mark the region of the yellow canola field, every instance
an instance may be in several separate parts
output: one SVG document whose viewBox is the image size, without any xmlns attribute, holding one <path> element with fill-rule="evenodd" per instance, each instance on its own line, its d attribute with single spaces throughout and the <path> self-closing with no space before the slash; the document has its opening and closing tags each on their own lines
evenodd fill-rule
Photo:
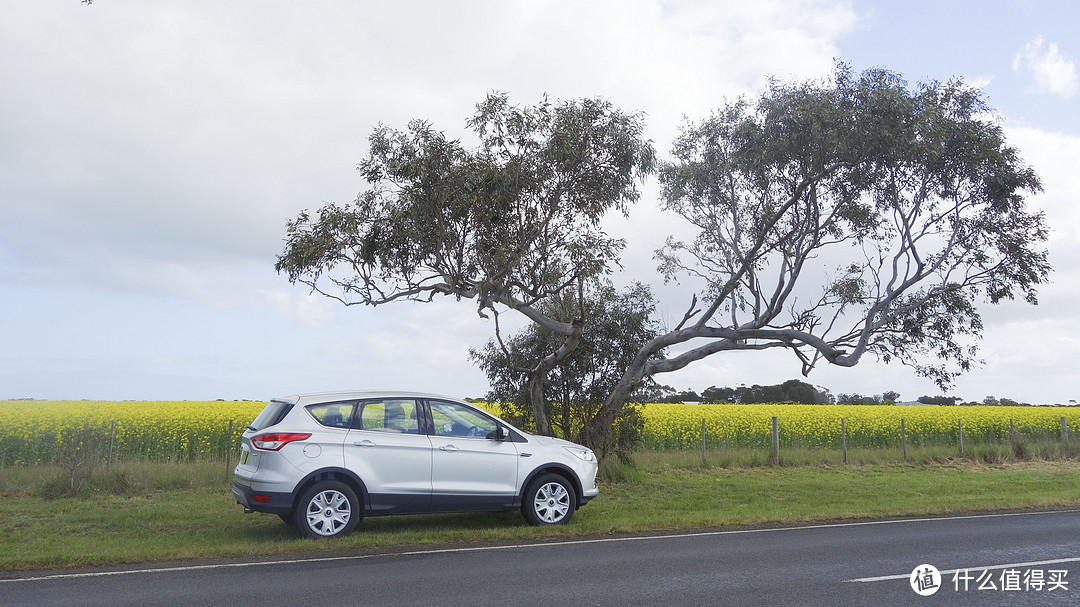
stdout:
<svg viewBox="0 0 1080 607">
<path fill-rule="evenodd" d="M 1069 435 L 1080 433 L 1080 407 L 917 406 L 817 405 L 787 404 L 710 404 L 696 405 L 651 403 L 643 406 L 645 420 L 644 447 L 660 449 L 683 449 L 701 446 L 703 420 L 707 445 L 737 447 L 768 447 L 771 443 L 771 419 L 777 416 L 780 444 L 811 447 L 841 447 L 841 420 L 844 420 L 848 446 L 873 447 L 900 446 L 902 420 L 908 444 L 949 445 L 958 443 L 959 428 L 962 423 L 965 442 L 1003 442 L 1009 439 L 1011 423 L 1019 437 L 1061 439 L 1061 418 L 1065 418 Z"/>
<path fill-rule="evenodd" d="M 64 454 L 80 448 L 108 451 L 111 432 L 113 454 L 117 459 L 190 460 L 205 457 L 225 457 L 228 450 L 238 448 L 239 437 L 245 428 L 265 406 L 265 402 L 241 401 L 0 401 L 0 465 L 19 463 L 29 464 L 54 462 Z M 228 436 L 231 419 L 233 429 L 232 436 Z"/>
<path fill-rule="evenodd" d="M 958 441 L 958 420 L 962 420 L 965 443 L 1008 441 L 1011 420 L 1019 437 L 1061 439 L 1061 418 L 1065 417 L 1069 436 L 1080 441 L 1080 407 L 878 406 L 773 404 L 731 405 L 642 404 L 645 421 L 643 447 L 654 449 L 689 449 L 701 447 L 703 420 L 708 447 L 768 447 L 771 443 L 771 417 L 778 417 L 781 445 L 840 448 L 840 419 L 844 419 L 849 447 L 892 447 L 900 445 L 900 425 L 903 418 L 908 444 L 955 445 Z M 0 465 L 54 463 L 82 448 L 107 454 L 111 437 L 114 458 L 164 461 L 221 458 L 238 449 L 240 435 L 266 403 L 259 401 L 0 401 Z M 477 403 L 497 414 L 501 408 L 497 403 Z"/>
</svg>

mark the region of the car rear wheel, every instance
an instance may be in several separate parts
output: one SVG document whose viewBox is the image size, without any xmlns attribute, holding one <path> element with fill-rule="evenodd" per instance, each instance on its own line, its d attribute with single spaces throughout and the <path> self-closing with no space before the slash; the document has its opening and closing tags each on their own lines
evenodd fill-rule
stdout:
<svg viewBox="0 0 1080 607">
<path fill-rule="evenodd" d="M 316 539 L 342 537 L 351 532 L 361 517 L 359 501 L 353 489 L 346 484 L 338 481 L 324 481 L 315 484 L 303 493 L 295 513 L 295 522 L 304 537 Z"/>
<path fill-rule="evenodd" d="M 533 525 L 556 525 L 568 523 L 572 518 L 576 505 L 576 495 L 573 485 L 565 478 L 557 474 L 550 473 L 539 476 L 530 483 L 525 493 L 522 505 L 523 514 L 528 522 Z"/>
</svg>

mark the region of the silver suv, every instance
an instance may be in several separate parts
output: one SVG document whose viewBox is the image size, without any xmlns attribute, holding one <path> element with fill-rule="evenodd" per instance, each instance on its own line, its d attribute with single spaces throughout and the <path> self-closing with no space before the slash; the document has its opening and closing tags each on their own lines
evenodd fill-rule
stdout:
<svg viewBox="0 0 1080 607">
<path fill-rule="evenodd" d="M 430 394 L 387 392 L 338 392 L 297 395 L 271 400 L 243 434 L 240 461 L 234 473 L 233 494 L 246 512 L 277 513 L 285 522 L 296 525 L 305 537 L 324 538 L 343 536 L 350 533 L 363 516 L 521 509 L 527 521 L 534 525 L 567 524 L 576 510 L 597 495 L 597 462 L 592 450 L 567 441 L 528 434 L 468 403 Z"/>
</svg>

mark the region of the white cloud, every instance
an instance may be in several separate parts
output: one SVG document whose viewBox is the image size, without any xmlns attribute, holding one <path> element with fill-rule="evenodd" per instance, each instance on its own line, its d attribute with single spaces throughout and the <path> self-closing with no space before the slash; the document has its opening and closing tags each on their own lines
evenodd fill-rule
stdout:
<svg viewBox="0 0 1080 607">
<path fill-rule="evenodd" d="M 322 329 L 328 326 L 335 318 L 337 309 L 340 304 L 326 297 L 313 293 L 298 293 L 294 291 L 272 290 L 253 293 L 258 298 L 271 303 L 278 313 L 307 329 Z"/>
<path fill-rule="evenodd" d="M 1072 59 L 1061 54 L 1056 43 L 1045 43 L 1044 39 L 1040 36 L 1027 43 L 1023 49 L 1014 57 L 1013 70 L 1020 74 L 1029 73 L 1035 80 L 1034 92 L 1041 94 L 1049 94 L 1064 98 L 1070 98 L 1075 95 L 1079 87 L 1076 66 Z"/>
<path fill-rule="evenodd" d="M 965 78 L 965 82 L 968 86 L 981 91 L 986 89 L 994 81 L 994 76 L 976 75 L 978 76 L 972 76 Z"/>
<path fill-rule="evenodd" d="M 1051 228 L 1050 243 L 1051 247 L 1063 246 L 1069 243 L 1080 244 L 1080 208 L 1074 203 L 1080 195 L 1080 175 L 1075 168 L 1075 159 L 1080 157 L 1080 137 L 1028 127 L 1012 127 L 1006 126 L 1005 130 L 1010 144 L 1016 146 L 1023 160 L 1031 165 L 1042 179 L 1044 192 L 1032 197 L 1032 204 L 1045 212 Z"/>
<path fill-rule="evenodd" d="M 191 1 L 181 7 L 128 2 L 11 7 L 0 29 L 0 105 L 6 109 L 0 116 L 0 238 L 5 248 L 0 274 L 47 277 L 50 282 L 132 283 L 141 271 L 148 290 L 156 290 L 154 276 L 178 273 L 177 265 L 191 265 L 201 275 L 212 265 L 272 264 L 284 234 L 284 221 L 302 209 L 353 198 L 362 185 L 352 169 L 364 154 L 367 134 L 379 121 L 400 128 L 411 118 L 429 118 L 436 127 L 457 135 L 476 102 L 489 90 L 508 90 L 516 102 L 534 103 L 544 91 L 558 98 L 602 95 L 624 109 L 647 111 L 650 134 L 664 151 L 683 113 L 699 117 L 730 96 L 754 91 L 767 75 L 807 77 L 827 74 L 837 53 L 834 42 L 856 19 L 849 3 L 824 0 L 789 2 L 610 0 L 569 7 L 550 0 L 518 3 L 444 2 L 359 3 L 325 0 L 301 9 L 287 3 Z M 42 270 L 26 273 L 27 259 Z"/>
</svg>

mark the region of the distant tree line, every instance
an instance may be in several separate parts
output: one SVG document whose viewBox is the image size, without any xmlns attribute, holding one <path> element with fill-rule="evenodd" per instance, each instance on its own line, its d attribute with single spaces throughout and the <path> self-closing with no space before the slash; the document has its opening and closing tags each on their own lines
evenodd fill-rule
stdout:
<svg viewBox="0 0 1080 607">
<path fill-rule="evenodd" d="M 886 391 L 879 395 L 863 396 L 857 393 L 849 394 L 842 393 L 838 394 L 835 400 L 836 404 L 875 405 L 893 405 L 900 401 L 900 393 L 893 391 Z"/>
<path fill-rule="evenodd" d="M 747 404 L 785 402 L 812 404 L 828 404 L 836 402 L 829 391 L 797 379 L 792 379 L 779 384 L 762 386 L 755 384 L 751 386 L 725 387 L 710 386 L 699 394 L 691 390 L 678 391 L 666 386 L 658 386 L 655 402 L 686 402 Z"/>
<path fill-rule="evenodd" d="M 878 394 L 866 396 L 855 393 L 839 393 L 834 396 L 829 390 L 821 386 L 815 386 L 797 379 L 791 379 L 780 384 L 727 387 L 711 386 L 700 393 L 690 390 L 678 391 L 668 386 L 655 386 L 648 395 L 651 402 L 678 403 L 697 403 L 716 404 L 720 403 L 751 404 L 786 402 L 806 404 L 894 405 L 900 401 L 900 393 L 891 390 Z M 992 406 L 1034 406 L 1029 403 L 1002 397 L 987 396 L 981 401 L 967 401 L 957 396 L 924 396 L 916 398 L 917 403 L 928 405 L 963 406 L 985 405 Z"/>
<path fill-rule="evenodd" d="M 951 406 L 974 406 L 978 405 L 993 406 L 1035 406 L 1027 402 L 1021 402 L 1007 398 L 999 398 L 992 396 L 987 396 L 981 401 L 965 401 L 959 397 L 935 396 L 921 396 L 918 400 L 919 403 Z M 1070 401 L 1070 404 L 1075 404 L 1075 401 Z"/>
</svg>

